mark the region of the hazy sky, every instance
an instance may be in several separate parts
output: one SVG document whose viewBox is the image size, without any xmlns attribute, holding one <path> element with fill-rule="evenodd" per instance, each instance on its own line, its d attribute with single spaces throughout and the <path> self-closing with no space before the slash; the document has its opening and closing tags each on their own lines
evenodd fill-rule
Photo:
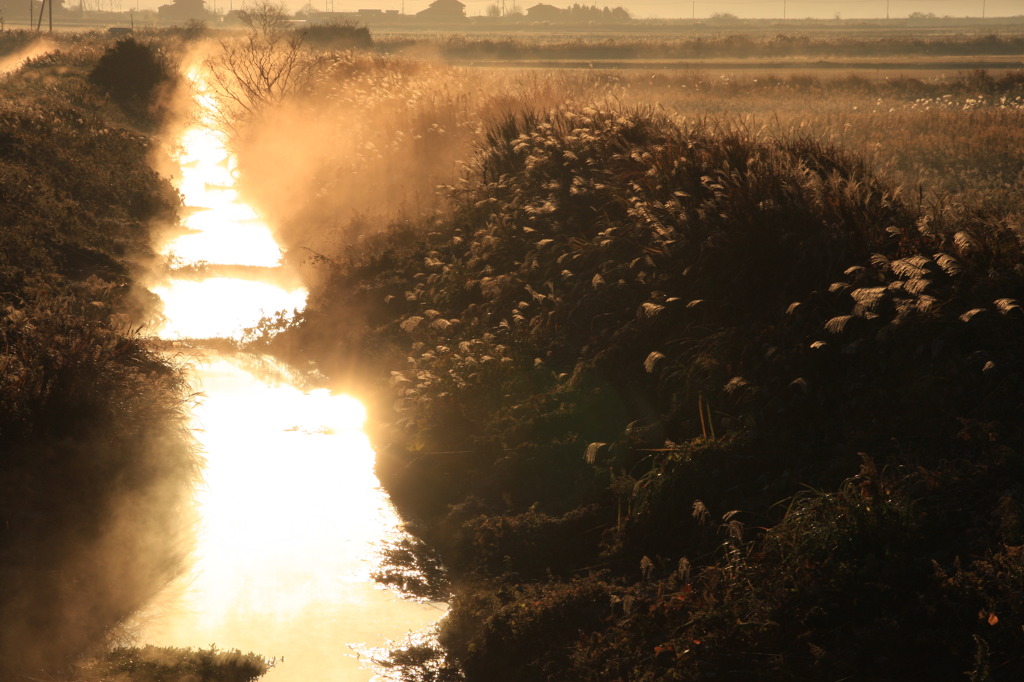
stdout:
<svg viewBox="0 0 1024 682">
<path fill-rule="evenodd" d="M 695 0 L 565 0 L 505 0 L 506 7 L 511 8 L 514 1 L 522 10 L 541 2 L 559 7 L 568 7 L 575 2 L 579 4 L 627 8 L 635 18 L 665 17 L 705 18 L 717 13 L 730 13 L 742 18 L 782 18 L 784 14 L 788 18 L 834 18 L 837 14 L 843 19 L 887 17 L 900 18 L 914 12 L 932 13 L 937 16 L 980 17 L 984 11 L 986 17 L 1015 16 L 1024 15 L 1024 0 Z M 366 8 L 403 10 L 403 0 L 309 0 L 314 8 L 322 10 L 349 11 Z M 460 0 L 466 5 L 468 16 L 484 15 L 488 6 L 494 4 L 495 0 Z M 223 11 L 240 8 L 243 0 L 206 0 L 207 7 Z M 434 0 L 404 0 L 404 12 L 413 14 L 427 7 Z M 143 9 L 169 4 L 173 0 L 134 0 Z M 307 0 L 283 0 L 290 9 L 297 10 L 307 5 Z M 133 0 L 112 0 L 121 9 L 130 9 Z M 105 5 L 110 0 L 100 0 Z"/>
</svg>

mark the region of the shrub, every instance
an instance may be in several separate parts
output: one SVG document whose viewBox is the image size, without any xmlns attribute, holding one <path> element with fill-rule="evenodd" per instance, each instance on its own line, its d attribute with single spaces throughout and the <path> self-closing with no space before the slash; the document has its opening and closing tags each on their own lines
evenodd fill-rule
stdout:
<svg viewBox="0 0 1024 682">
<path fill-rule="evenodd" d="M 104 91 L 128 113 L 142 120 L 158 120 L 161 98 L 176 81 L 176 71 L 167 58 L 154 45 L 139 42 L 131 37 L 120 39 L 103 54 L 89 76 L 89 81 Z"/>
</svg>

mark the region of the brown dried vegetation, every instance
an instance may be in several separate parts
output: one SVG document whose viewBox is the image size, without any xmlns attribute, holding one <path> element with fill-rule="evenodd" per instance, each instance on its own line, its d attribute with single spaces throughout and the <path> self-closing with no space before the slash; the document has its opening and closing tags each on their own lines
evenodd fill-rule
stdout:
<svg viewBox="0 0 1024 682">
<path fill-rule="evenodd" d="M 110 106 L 102 90 L 88 81 L 100 61 L 109 65 L 138 58 L 138 49 L 126 51 L 100 38 L 69 34 L 60 40 L 56 50 L 31 60 L 0 84 L 4 97 L 0 110 L 0 577 L 0 677 L 6 680 L 49 679 L 177 679 L 190 662 L 207 661 L 203 679 L 244 679 L 240 676 L 215 678 L 211 672 L 224 661 L 185 651 L 165 652 L 162 664 L 151 660 L 144 674 L 116 657 L 84 672 L 78 668 L 84 657 L 104 652 L 112 632 L 179 572 L 189 549 L 189 503 L 199 461 L 186 423 L 190 390 L 177 366 L 151 349 L 130 322 L 150 302 L 131 277 L 150 255 L 149 224 L 173 218 L 179 198 L 167 182 L 149 168 L 149 140 L 126 121 L 148 122 L 149 100 L 132 95 L 132 84 L 158 97 L 149 71 L 137 83 L 119 81 L 129 112 Z M 262 660 L 246 658 L 247 681 L 266 671 Z M 24 47 L 16 32 L 3 32 L 4 47 Z"/>
<path fill-rule="evenodd" d="M 584 79 L 598 105 L 570 103 L 533 109 L 475 94 L 450 113 L 477 142 L 477 152 L 447 192 L 448 206 L 424 218 L 407 214 L 386 231 L 338 215 L 332 195 L 348 191 L 346 174 L 318 174 L 317 198 L 295 212 L 332 230 L 291 232 L 294 247 L 316 243 L 317 290 L 301 321 L 272 338 L 278 352 L 316 356 L 331 372 L 354 374 L 374 390 L 380 477 L 449 563 L 456 594 L 441 639 L 471 680 L 926 679 L 999 679 L 1020 676 L 1021 602 L 1022 359 L 1024 280 L 1020 240 L 1020 78 L 977 73 L 930 84 L 856 79 L 639 77 L 595 73 Z M 552 75 L 531 81 L 542 100 L 570 79 Z M 460 674 L 434 667 L 432 680 Z M 642 104 L 656 97 L 671 113 Z"/>
</svg>

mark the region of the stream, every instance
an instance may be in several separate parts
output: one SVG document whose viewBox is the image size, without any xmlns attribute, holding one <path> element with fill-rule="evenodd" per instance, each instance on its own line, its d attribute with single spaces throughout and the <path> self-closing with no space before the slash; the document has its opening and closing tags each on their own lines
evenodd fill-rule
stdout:
<svg viewBox="0 0 1024 682">
<path fill-rule="evenodd" d="M 200 485 L 195 492 L 196 546 L 188 572 L 172 584 L 139 616 L 140 644 L 253 651 L 275 661 L 266 682 L 352 682 L 383 679 L 372 664 L 370 652 L 429 628 L 446 612 L 447 604 L 413 601 L 375 583 L 370 575 L 381 564 L 381 548 L 405 537 L 402 523 L 374 474 L 374 452 L 362 428 L 366 411 L 356 398 L 324 389 L 307 390 L 290 369 L 262 355 L 217 353 L 192 340 L 219 337 L 239 338 L 243 330 L 274 311 L 302 308 L 307 294 L 296 277 L 281 265 L 282 254 L 268 227 L 235 190 L 236 164 L 210 114 L 214 102 L 202 96 L 202 83 L 197 81 L 199 115 L 178 134 L 176 183 L 186 203 L 182 227 L 160 250 L 168 260 L 170 275 L 149 285 L 164 302 L 164 318 L 153 333 L 166 341 L 189 339 L 174 350 L 190 367 L 199 399 L 191 415 L 193 432 L 206 460 Z"/>
</svg>

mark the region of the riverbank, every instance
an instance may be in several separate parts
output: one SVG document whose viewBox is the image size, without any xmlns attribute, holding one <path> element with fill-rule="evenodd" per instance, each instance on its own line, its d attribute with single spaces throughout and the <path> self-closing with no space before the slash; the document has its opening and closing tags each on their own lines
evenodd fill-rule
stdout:
<svg viewBox="0 0 1024 682">
<path fill-rule="evenodd" d="M 156 679 L 201 671 L 204 679 L 252 680 L 267 669 L 259 658 L 234 652 L 120 648 L 107 655 L 111 643 L 131 638 L 118 628 L 181 570 L 191 547 L 188 509 L 199 464 L 186 413 L 192 390 L 173 361 L 151 349 L 136 326 L 155 301 L 135 280 L 152 258 L 150 228 L 175 219 L 179 198 L 170 183 L 152 170 L 149 134 L 160 120 L 151 107 L 155 89 L 172 82 L 172 73 L 145 72 L 146 65 L 159 64 L 158 53 L 141 45 L 128 56 L 106 36 L 49 36 L 44 46 L 0 83 L 5 98 L 0 110 L 0 288 L 3 310 L 0 314 L 0 445 L 2 474 L 0 555 L 4 578 L 0 596 L 0 674 L 6 679 Z M 38 43 L 38 36 L 7 31 L 0 42 L 14 55 Z"/>
<path fill-rule="evenodd" d="M 446 100 L 428 99 L 433 128 L 419 128 L 416 105 L 388 109 L 391 133 L 416 143 L 324 158 L 308 203 L 290 206 L 293 253 L 313 253 L 311 302 L 297 325 L 265 326 L 271 349 L 308 358 L 373 395 L 379 477 L 450 569 L 455 597 L 440 640 L 467 680 L 561 679 L 996 679 L 1019 676 L 1021 533 L 1022 367 L 1016 347 L 1022 321 L 1020 165 L 998 150 L 1019 149 L 1020 82 L 975 72 L 942 82 L 728 78 L 690 92 L 607 72 L 572 81 L 559 75 L 503 80 L 501 106 L 482 92 L 499 78 L 466 87 L 457 70 L 444 77 Z M 430 215 L 365 213 L 351 187 L 394 167 L 434 137 L 444 137 L 446 154 L 478 145 Z M 397 96 L 423 81 L 399 63 Z M 919 86 L 950 90 L 934 98 L 920 96 Z M 443 666 L 423 679 L 459 678 Z M 354 220 L 344 207 L 355 196 Z"/>
</svg>

